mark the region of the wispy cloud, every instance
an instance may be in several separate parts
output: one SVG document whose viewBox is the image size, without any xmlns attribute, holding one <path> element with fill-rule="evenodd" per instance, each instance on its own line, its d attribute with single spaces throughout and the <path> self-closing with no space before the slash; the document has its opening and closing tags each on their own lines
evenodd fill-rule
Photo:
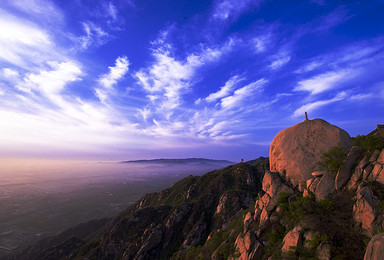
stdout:
<svg viewBox="0 0 384 260">
<path fill-rule="evenodd" d="M 38 74 L 30 73 L 26 75 L 20 83 L 15 86 L 18 89 L 24 92 L 31 93 L 40 93 L 53 102 L 56 103 L 61 100 L 60 93 L 70 82 L 81 80 L 80 76 L 83 74 L 79 66 L 73 62 L 53 62 L 49 62 L 50 70 L 41 70 Z"/>
<path fill-rule="evenodd" d="M 245 79 L 243 78 L 239 78 L 239 76 L 237 75 L 235 76 L 234 76 L 227 81 L 224 86 L 222 86 L 218 92 L 212 93 L 204 99 L 208 102 L 214 102 L 218 99 L 220 99 L 227 96 L 232 93 L 236 85 L 237 84 L 243 80 Z"/>
<path fill-rule="evenodd" d="M 332 71 L 326 72 L 304 80 L 299 81 L 297 86 L 294 89 L 294 91 L 306 91 L 313 95 L 317 94 L 337 88 L 339 84 L 355 77 L 359 74 L 359 71 L 355 69 L 342 69 L 344 70 Z"/>
<path fill-rule="evenodd" d="M 279 69 L 289 62 L 291 59 L 292 58 L 288 55 L 279 55 L 276 59 L 272 61 L 272 62 L 269 66 L 270 69 L 275 70 Z"/>
<path fill-rule="evenodd" d="M 359 101 L 372 98 L 373 97 L 375 96 L 371 93 L 366 93 L 368 94 L 360 94 L 352 95 L 350 98 L 350 100 L 357 101 Z"/>
<path fill-rule="evenodd" d="M 147 97 L 148 97 L 154 106 L 153 110 L 164 112 L 169 118 L 170 112 L 172 115 L 172 110 L 179 106 L 181 102 L 181 96 L 189 89 L 193 78 L 197 69 L 205 65 L 218 60 L 223 55 L 231 50 L 234 44 L 234 40 L 230 39 L 220 47 L 208 47 L 202 48 L 200 52 L 190 54 L 184 59 L 176 59 L 172 54 L 172 46 L 164 40 L 159 40 L 155 42 L 156 46 L 153 50 L 153 57 L 155 58 L 155 62 L 148 68 L 142 69 L 135 74 L 138 80 L 138 83 L 142 86 L 144 91 L 148 93 Z"/>
<path fill-rule="evenodd" d="M 256 92 L 261 90 L 262 88 L 268 81 L 264 79 L 259 80 L 251 83 L 243 87 L 236 90 L 232 96 L 230 96 L 226 97 L 221 100 L 221 104 L 222 108 L 227 109 L 225 110 L 231 109 L 235 107 L 241 106 L 243 105 L 245 100 L 250 96 L 254 95 Z"/>
<path fill-rule="evenodd" d="M 110 35 L 106 32 L 100 27 L 91 22 L 84 22 L 83 24 L 83 28 L 85 35 L 79 37 L 79 42 L 82 50 L 83 49 L 87 49 L 91 46 L 99 46 L 103 44 L 108 40 L 109 36 Z"/>
<path fill-rule="evenodd" d="M 102 103 L 106 103 L 106 102 L 110 95 L 114 93 L 114 89 L 113 88 L 115 84 L 125 76 L 129 69 L 130 64 L 127 57 L 123 56 L 124 57 L 118 57 L 115 62 L 115 66 L 113 67 L 109 67 L 109 73 L 100 76 L 100 77 L 98 81 L 100 85 L 101 86 L 95 89 L 96 95 Z"/>
<path fill-rule="evenodd" d="M 303 116 L 304 114 L 304 112 L 312 112 L 322 107 L 335 102 L 342 100 L 346 97 L 346 93 L 344 92 L 340 92 L 342 93 L 337 94 L 334 98 L 326 100 L 321 100 L 305 104 L 297 109 L 295 111 L 292 116 L 295 117 Z"/>
<path fill-rule="evenodd" d="M 259 6 L 262 1 L 262 0 L 223 0 L 219 1 L 216 1 L 214 8 L 213 18 L 216 19 L 220 20 L 235 19 L 242 13 L 248 10 Z"/>
<path fill-rule="evenodd" d="M 0 59 L 17 66 L 25 68 L 33 64 L 35 65 L 46 59 L 55 55 L 55 51 L 53 49 L 53 43 L 48 32 L 44 30 L 37 25 L 26 20 L 12 16 L 0 10 Z"/>
<path fill-rule="evenodd" d="M 52 1 L 42 0 L 2 0 L 2 4 L 3 4 L 14 7 L 15 8 L 19 11 L 23 12 L 25 16 L 38 16 L 39 20 L 41 21 L 54 19 L 55 20 L 62 20 L 63 17 L 61 13 L 56 7 Z"/>
<path fill-rule="evenodd" d="M 267 33 L 267 34 L 256 37 L 251 40 L 251 44 L 256 53 L 263 53 L 267 48 L 271 41 L 269 33 Z"/>
</svg>

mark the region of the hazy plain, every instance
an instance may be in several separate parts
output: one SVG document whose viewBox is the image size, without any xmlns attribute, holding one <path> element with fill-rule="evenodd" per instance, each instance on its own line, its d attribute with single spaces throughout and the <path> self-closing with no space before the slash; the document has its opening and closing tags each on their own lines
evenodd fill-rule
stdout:
<svg viewBox="0 0 384 260">
<path fill-rule="evenodd" d="M 158 191 L 170 186 L 177 181 L 189 175 L 200 175 L 211 170 L 224 167 L 229 164 L 215 162 L 207 163 L 189 163 L 183 164 L 161 163 L 129 163 L 90 161 L 38 160 L 6 159 L 0 161 L 0 255 L 7 253 L 17 248 L 34 242 L 43 237 L 51 235 L 88 220 L 114 216 L 136 201 L 146 193 Z"/>
</svg>

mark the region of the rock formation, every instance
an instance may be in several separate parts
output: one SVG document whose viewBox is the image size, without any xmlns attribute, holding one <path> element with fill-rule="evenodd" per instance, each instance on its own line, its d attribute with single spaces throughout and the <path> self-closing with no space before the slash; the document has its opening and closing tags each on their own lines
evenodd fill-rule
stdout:
<svg viewBox="0 0 384 260">
<path fill-rule="evenodd" d="M 366 254 L 365 252 L 364 260 L 375 260 L 384 259 L 384 233 L 380 233 L 380 234 L 375 235 L 370 241 L 367 247 Z"/>
<path fill-rule="evenodd" d="M 304 122 L 280 132 L 271 145 L 272 154 L 270 160 L 274 165 L 270 170 L 268 160 L 263 158 L 249 162 L 244 162 L 200 176 L 190 176 L 178 182 L 168 189 L 155 193 L 148 194 L 105 225 L 97 224 L 95 231 L 77 232 L 85 228 L 78 228 L 41 242 L 8 259 L 170 259 L 239 259 L 243 260 L 262 259 L 318 259 L 322 260 L 339 259 L 365 260 L 384 259 L 384 233 L 380 233 L 384 227 L 384 147 L 369 149 L 353 146 L 336 174 L 329 171 L 320 171 L 315 169 L 321 153 L 336 145 L 350 146 L 350 138 L 346 132 L 319 119 L 311 120 L 306 119 Z M 366 248 L 365 241 L 371 240 Z"/>
<path fill-rule="evenodd" d="M 352 141 L 348 133 L 343 130 L 321 119 L 307 120 L 283 130 L 276 135 L 271 144 L 269 155 L 271 172 L 279 172 L 283 174 L 294 184 L 298 184 L 304 182 L 312 177 L 311 173 L 315 171 L 323 153 L 327 152 L 331 148 L 337 146 L 344 146 L 349 149 L 352 145 Z"/>
</svg>

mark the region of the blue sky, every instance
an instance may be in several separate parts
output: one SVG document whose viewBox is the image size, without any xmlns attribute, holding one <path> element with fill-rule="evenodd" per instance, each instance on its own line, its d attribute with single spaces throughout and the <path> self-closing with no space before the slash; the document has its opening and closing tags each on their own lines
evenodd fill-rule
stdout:
<svg viewBox="0 0 384 260">
<path fill-rule="evenodd" d="M 270 143 L 277 132 L 304 119 L 304 112 L 308 110 L 309 118 L 322 118 L 346 130 L 351 136 L 368 133 L 384 122 L 384 1 L 353 1 L 315 0 L 309 1 L 235 0 L 210 1 L 206 0 L 70 0 L 66 1 L 30 0 L 2 0 L 0 4 L 0 157 L 40 157 L 118 159 L 201 157 L 236 160 L 267 156 Z"/>
</svg>

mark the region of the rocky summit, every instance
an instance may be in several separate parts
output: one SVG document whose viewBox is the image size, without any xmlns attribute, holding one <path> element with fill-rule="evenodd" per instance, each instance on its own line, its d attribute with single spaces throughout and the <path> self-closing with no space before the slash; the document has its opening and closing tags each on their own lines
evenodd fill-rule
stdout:
<svg viewBox="0 0 384 260">
<path fill-rule="evenodd" d="M 160 192 L 148 194 L 113 219 L 94 221 L 80 225 L 55 236 L 40 241 L 4 259 L 177 259 L 318 259 L 322 260 L 341 259 L 378 260 L 384 257 L 384 138 L 377 129 L 366 136 L 357 136 L 352 140 L 346 132 L 320 119 L 306 121 L 280 132 L 271 144 L 271 157 L 234 165 L 199 176 L 190 176 L 178 182 L 171 187 Z M 329 167 L 316 171 L 318 163 Z M 347 149 L 335 150 L 333 146 L 343 145 Z"/>
<path fill-rule="evenodd" d="M 269 155 L 271 171 L 279 172 L 285 175 L 293 183 L 298 184 L 311 178 L 311 173 L 315 171 L 317 167 L 317 162 L 321 160 L 321 156 L 331 148 L 337 146 L 344 146 L 349 149 L 352 145 L 352 140 L 348 133 L 336 126 L 332 125 L 322 119 L 306 120 L 302 122 L 281 131 L 276 135 L 271 144 Z"/>
</svg>

